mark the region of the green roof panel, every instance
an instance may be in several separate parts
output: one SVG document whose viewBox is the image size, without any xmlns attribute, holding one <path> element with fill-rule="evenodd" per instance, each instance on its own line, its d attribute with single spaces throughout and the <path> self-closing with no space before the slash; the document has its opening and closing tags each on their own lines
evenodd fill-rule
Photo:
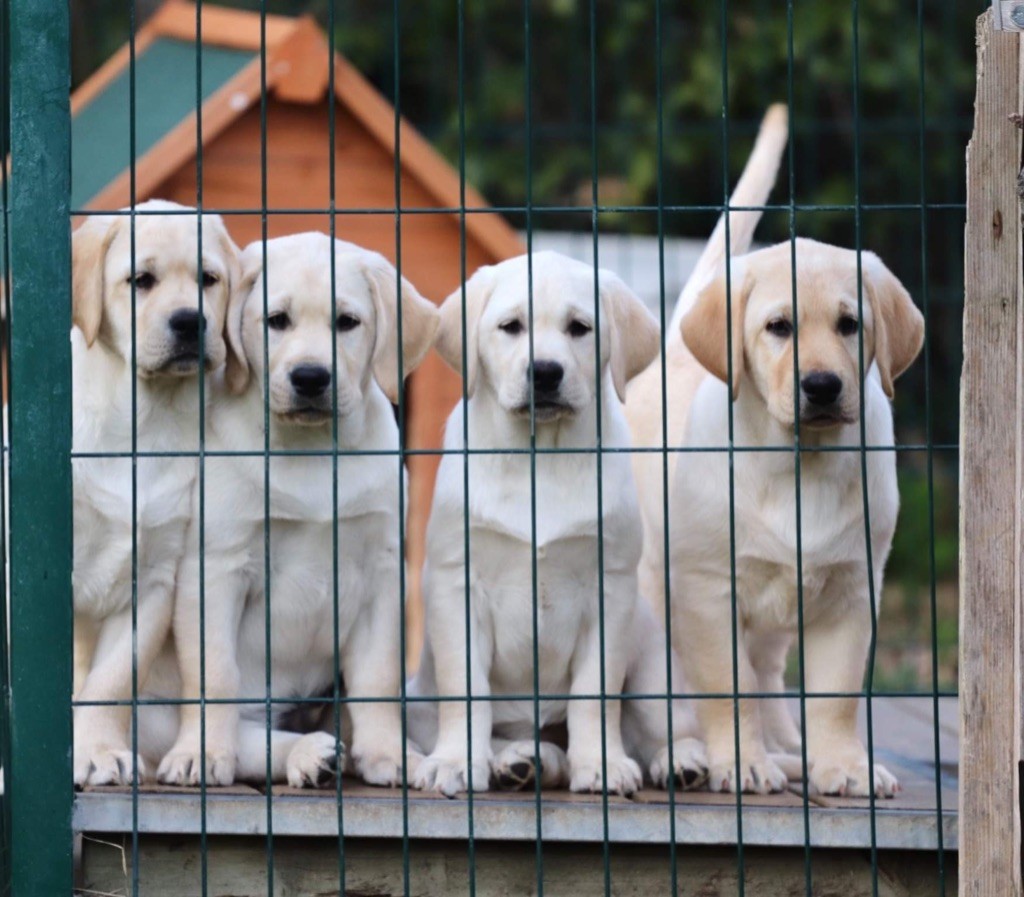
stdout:
<svg viewBox="0 0 1024 897">
<path fill-rule="evenodd" d="M 72 121 L 72 209 L 82 209 L 130 165 L 130 70 L 127 66 L 96 96 L 75 115 Z M 135 156 L 137 161 L 196 108 L 196 46 L 194 42 L 159 38 L 137 55 L 135 66 Z M 204 45 L 201 54 L 202 97 L 204 102 L 259 55 L 254 52 Z"/>
</svg>

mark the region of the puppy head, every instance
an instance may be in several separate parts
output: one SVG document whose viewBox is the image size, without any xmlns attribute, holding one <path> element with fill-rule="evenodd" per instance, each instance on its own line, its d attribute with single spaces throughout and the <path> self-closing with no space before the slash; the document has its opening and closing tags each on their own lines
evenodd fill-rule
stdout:
<svg viewBox="0 0 1024 897">
<path fill-rule="evenodd" d="M 904 287 L 873 253 L 862 252 L 863 301 L 858 309 L 856 252 L 798 238 L 796 248 L 797 327 L 799 331 L 799 411 L 801 427 L 825 429 L 858 421 L 860 398 L 858 331 L 863 328 L 865 370 L 875 361 L 886 395 L 893 396 L 893 381 L 913 362 L 923 342 L 923 319 Z M 732 293 L 731 312 L 733 399 L 742 387 L 754 389 L 763 399 L 771 415 L 786 427 L 794 425 L 794 380 L 792 296 L 792 256 L 789 242 L 734 259 L 730 273 Z M 702 291 L 682 322 L 682 334 L 687 347 L 708 371 L 725 382 L 728 376 L 726 301 L 726 279 L 723 272 Z"/>
<path fill-rule="evenodd" d="M 493 394 L 502 408 L 514 415 L 529 418 L 532 391 L 536 422 L 543 423 L 577 415 L 594 401 L 597 341 L 595 335 L 594 268 L 551 251 L 532 255 L 533 365 L 530 361 L 530 272 L 527 255 L 481 269 L 465 284 L 465 341 L 463 337 L 462 288 L 451 294 L 442 306 L 438 350 L 448 364 L 461 373 L 465 344 L 467 392 L 471 396 L 481 384 Z M 601 303 L 600 326 L 600 376 L 609 368 L 618 398 L 623 398 L 627 381 L 644 369 L 659 351 L 658 324 L 643 304 L 614 273 L 598 271 L 598 286 Z"/>
<path fill-rule="evenodd" d="M 73 234 L 73 322 L 80 329 L 89 347 L 99 340 L 125 359 L 132 358 L 132 291 L 135 295 L 135 355 L 138 374 L 145 378 L 191 376 L 202 368 L 214 369 L 225 361 L 224 327 L 229 296 L 240 280 L 238 252 L 218 215 L 202 215 L 201 247 L 199 216 L 174 203 L 154 199 L 136 207 L 133 267 L 131 216 L 123 215 L 90 216 Z"/>
<path fill-rule="evenodd" d="M 405 375 L 417 366 L 431 346 L 438 326 L 438 311 L 403 277 L 401 284 L 401 351 L 399 347 L 398 280 L 396 269 L 380 255 L 320 233 L 306 233 L 271 240 L 266 243 L 266 270 L 262 242 L 255 242 L 244 250 L 242 288 L 229 313 L 228 337 L 230 346 L 226 378 L 230 390 L 241 393 L 252 375 L 262 390 L 266 379 L 269 410 L 282 422 L 320 427 L 330 422 L 335 396 L 338 414 L 342 419 L 363 405 L 374 380 L 392 402 L 398 401 L 400 354 Z M 335 301 L 331 302 L 331 257 L 333 252 Z M 266 327 L 266 369 L 264 365 L 264 323 Z M 266 315 L 264 311 L 264 284 L 266 291 Z"/>
</svg>

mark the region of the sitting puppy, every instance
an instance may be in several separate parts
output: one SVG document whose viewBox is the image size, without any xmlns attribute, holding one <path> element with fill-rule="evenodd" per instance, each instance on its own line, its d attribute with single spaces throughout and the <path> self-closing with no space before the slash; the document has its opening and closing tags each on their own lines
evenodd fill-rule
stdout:
<svg viewBox="0 0 1024 897">
<path fill-rule="evenodd" d="M 860 691 L 871 636 L 872 592 L 877 606 L 899 504 L 894 451 L 866 453 L 871 568 L 868 564 L 861 464 L 861 412 L 867 446 L 893 446 L 893 381 L 913 362 L 923 342 L 923 321 L 905 289 L 874 254 L 862 253 L 863 301 L 859 303 L 857 253 L 800 238 L 795 243 L 797 322 L 792 321 L 793 248 L 789 242 L 731 260 L 731 325 L 727 316 L 725 272 L 715 277 L 683 312 L 681 341 L 671 345 L 667 368 L 674 421 L 669 442 L 689 449 L 734 446 L 742 450 L 680 453 L 670 484 L 670 536 L 673 633 L 689 682 L 700 692 L 722 693 L 733 690 L 732 568 L 734 564 L 739 691 L 781 690 L 785 657 L 798 625 L 797 490 L 801 500 L 800 526 L 806 685 L 809 694 Z M 735 748 L 732 700 L 698 701 L 698 715 L 708 747 L 712 790 L 778 791 L 788 778 L 766 750 L 800 751 L 800 736 L 780 700 L 739 701 L 739 758 Z M 806 725 L 810 785 L 819 793 L 858 796 L 893 796 L 897 780 L 880 764 L 872 770 L 856 729 L 856 698 L 808 698 Z M 631 420 L 652 415 L 652 391 L 630 392 Z M 644 551 L 648 577 L 659 571 L 661 542 L 651 538 Z M 799 485 L 792 451 L 742 451 L 750 448 L 792 447 L 798 419 L 801 447 Z M 647 533 L 660 530 L 661 507 L 644 499 Z M 641 492 L 660 496 L 660 473 L 639 476 Z M 735 552 L 730 549 L 730 466 L 734 472 Z M 799 333 L 798 393 L 794 395 L 794 331 Z M 726 334 L 731 332 L 731 392 Z M 860 339 L 866 376 L 860 377 Z"/>
<path fill-rule="evenodd" d="M 88 702 L 128 701 L 133 695 L 133 590 L 137 597 L 137 686 L 142 686 L 170 628 L 174 583 L 183 549 L 198 461 L 188 457 L 130 457 L 131 451 L 198 452 L 200 375 L 223 364 L 227 352 L 223 334 L 230 292 L 239 282 L 238 252 L 217 215 L 202 216 L 201 264 L 198 215 L 164 214 L 185 208 L 162 200 L 138 205 L 134 219 L 127 215 L 90 217 L 73 235 L 73 449 L 74 525 L 74 601 L 76 640 L 77 700 Z M 129 707 L 93 704 L 76 707 L 74 715 L 74 779 L 76 786 L 123 784 L 145 775 L 145 763 L 129 749 Z M 120 457 L 91 457 L 92 453 L 116 453 Z M 131 228 L 135 231 L 133 267 Z"/>
<path fill-rule="evenodd" d="M 396 270 L 381 256 L 315 232 L 252 244 L 244 251 L 242 290 L 229 315 L 228 336 L 232 351 L 208 418 L 208 448 L 249 453 L 248 457 L 207 457 L 203 519 L 195 517 L 178 586 L 174 628 L 184 698 L 200 696 L 201 646 L 205 645 L 205 697 L 260 699 L 244 705 L 212 704 L 205 709 L 205 781 L 212 785 L 228 785 L 236 778 L 265 781 L 269 738 L 271 779 L 312 786 L 332 771 L 345 748 L 324 730 L 304 735 L 284 730 L 303 708 L 287 701 L 274 702 L 268 723 L 263 698 L 306 699 L 332 692 L 339 666 L 346 694 L 356 698 L 382 698 L 382 702 L 357 701 L 346 706 L 352 722 L 349 767 L 369 783 L 394 786 L 402 778 L 404 750 L 400 711 L 400 502 L 399 438 L 392 407 L 399 391 L 399 354 L 407 375 L 432 346 L 439 312 L 403 278 L 400 293 Z M 197 785 L 203 773 L 200 707 L 184 705 L 178 739 L 159 767 L 158 776 L 165 783 Z M 408 769 L 415 769 L 418 753 L 408 751 Z M 199 533 L 205 536 L 205 562 L 200 557 Z M 200 575 L 206 600 L 200 607 Z"/>
<path fill-rule="evenodd" d="M 697 785 L 705 773 L 702 744 L 687 737 L 696 727 L 681 705 L 675 711 L 674 766 L 669 767 L 666 699 L 629 701 L 624 709 L 616 696 L 623 691 L 666 694 L 666 642 L 646 605 L 638 600 L 636 568 L 641 548 L 640 520 L 627 453 L 599 454 L 601 447 L 627 448 L 628 436 L 619 400 L 629 379 L 648 364 L 658 348 L 659 330 L 650 313 L 615 275 L 599 271 L 600 309 L 595 309 L 595 269 L 548 251 L 518 258 L 479 270 L 465 286 L 465 340 L 462 289 L 452 294 L 442 306 L 438 349 L 448 364 L 460 371 L 465 347 L 467 399 L 450 416 L 428 530 L 424 587 L 427 637 L 422 665 L 409 691 L 415 696 L 473 695 L 471 743 L 464 701 L 416 702 L 411 718 L 413 737 L 434 752 L 421 764 L 413 784 L 449 795 L 468 789 L 486 790 L 492 777 L 503 787 L 523 787 L 535 779 L 535 721 L 541 727 L 540 774 L 544 786 L 629 794 L 642 785 L 641 769 L 629 754 L 631 749 L 661 785 L 673 774 L 682 786 Z M 567 754 L 549 738 L 549 729 L 567 723 Z M 491 696 L 531 694 L 537 677 L 539 721 L 533 699 L 485 700 Z M 565 700 L 566 695 L 610 695 L 603 708 L 600 699 Z M 532 272 L 533 331 L 531 356 L 529 276 Z M 464 447 L 484 453 L 461 456 Z"/>
</svg>

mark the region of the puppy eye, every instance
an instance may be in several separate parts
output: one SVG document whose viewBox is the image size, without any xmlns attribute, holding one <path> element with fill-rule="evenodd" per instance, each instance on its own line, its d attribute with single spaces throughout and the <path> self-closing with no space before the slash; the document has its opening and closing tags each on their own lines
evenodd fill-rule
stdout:
<svg viewBox="0 0 1024 897">
<path fill-rule="evenodd" d="M 267 326 L 274 330 L 284 330 L 290 326 L 290 316 L 285 312 L 277 312 L 267 316 Z"/>
<path fill-rule="evenodd" d="M 855 335 L 859 329 L 859 322 L 856 317 L 849 315 L 844 315 L 839 318 L 838 326 L 838 330 L 841 335 L 845 337 Z"/>
<path fill-rule="evenodd" d="M 360 323 L 359 319 L 349 314 L 340 314 L 336 321 L 336 328 L 338 332 L 346 332 L 355 329 Z"/>
<path fill-rule="evenodd" d="M 512 336 L 520 335 L 524 331 L 524 327 L 521 321 L 517 319 L 513 319 L 499 325 L 499 329 Z"/>
<path fill-rule="evenodd" d="M 572 320 L 568 327 L 568 332 L 571 337 L 576 338 L 581 338 L 592 332 L 592 327 L 584 321 L 578 320 Z"/>
<path fill-rule="evenodd" d="M 766 324 L 766 330 L 773 335 L 780 338 L 787 338 L 792 334 L 793 330 L 792 324 L 789 320 L 782 318 L 778 318 L 770 321 Z"/>
<path fill-rule="evenodd" d="M 214 273 L 207 271 L 202 271 L 202 283 L 204 288 L 210 288 L 219 282 L 219 277 Z"/>
<path fill-rule="evenodd" d="M 145 292 L 150 290 L 156 285 L 157 281 L 156 276 L 149 272 L 139 272 L 127 278 L 127 283 L 134 283 L 137 290 Z"/>
</svg>

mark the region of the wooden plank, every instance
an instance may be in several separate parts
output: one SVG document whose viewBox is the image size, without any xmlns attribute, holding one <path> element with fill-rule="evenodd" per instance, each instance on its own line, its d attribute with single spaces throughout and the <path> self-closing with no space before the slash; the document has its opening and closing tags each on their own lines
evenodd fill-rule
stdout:
<svg viewBox="0 0 1024 897">
<path fill-rule="evenodd" d="M 1019 649 L 1016 631 L 1020 588 L 1018 562 L 1021 505 L 1019 455 L 1022 426 L 1019 378 L 1021 298 L 1021 226 L 1016 184 L 1021 160 L 1020 131 L 1007 118 L 1021 109 L 1018 34 L 993 30 L 990 12 L 977 20 L 977 88 L 974 132 L 967 149 L 967 222 L 965 253 L 964 363 L 961 389 L 960 564 L 961 854 L 963 862 L 961 897 L 1020 897 L 1021 883 L 1018 772 L 1020 725 Z"/>
<path fill-rule="evenodd" d="M 274 895 L 305 895 L 458 895 L 471 893 L 465 843 L 411 841 L 406 882 L 402 841 L 346 838 L 344 845 L 344 891 L 339 880 L 339 846 L 333 839 L 277 838 L 273 843 Z M 265 897 L 269 892 L 267 842 L 261 838 L 211 837 L 208 844 L 206 888 L 202 886 L 199 838 L 169 835 L 141 837 L 138 859 L 141 894 L 181 897 Z M 473 869 L 475 893 L 481 897 L 524 897 L 538 892 L 534 844 L 477 842 Z M 611 891 L 619 897 L 639 897 L 672 893 L 672 858 L 665 845 L 613 845 L 610 854 Z M 563 897 L 588 897 L 605 892 L 602 845 L 543 845 L 543 880 L 546 893 Z M 133 856 L 130 836 L 95 835 L 83 839 L 82 894 L 131 894 Z M 738 894 L 736 849 L 718 846 L 696 850 L 681 847 L 676 854 L 676 893 L 712 896 Z M 747 848 L 745 890 L 760 897 L 786 897 L 807 893 L 803 849 Z M 861 851 L 815 850 L 812 856 L 813 894 L 867 897 L 873 893 L 870 857 Z M 932 897 L 939 892 L 936 858 L 926 854 L 894 852 L 880 854 L 877 897 Z M 947 861 L 946 893 L 954 893 L 957 881 L 955 857 Z"/>
<path fill-rule="evenodd" d="M 992 25 L 995 30 L 1006 31 L 1024 31 L 1024 2 L 1020 0 L 992 0 Z"/>
</svg>

